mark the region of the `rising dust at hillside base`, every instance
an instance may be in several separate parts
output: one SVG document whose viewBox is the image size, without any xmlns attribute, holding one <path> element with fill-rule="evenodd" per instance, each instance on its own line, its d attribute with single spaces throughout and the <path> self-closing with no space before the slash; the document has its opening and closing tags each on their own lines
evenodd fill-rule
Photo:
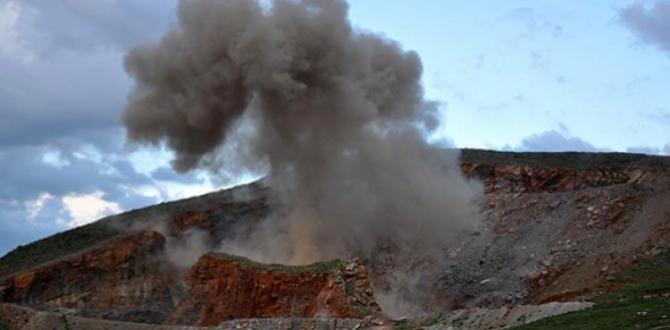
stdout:
<svg viewBox="0 0 670 330">
<path fill-rule="evenodd" d="M 254 0 L 182 0 L 178 8 L 178 23 L 159 41 L 136 46 L 125 58 L 125 68 L 136 81 L 122 118 L 131 144 L 165 145 L 175 153 L 174 168 L 182 172 L 206 167 L 216 175 L 234 169 L 267 172 L 265 181 L 276 195 L 281 209 L 247 238 L 226 244 L 258 260 L 298 264 L 333 258 L 360 255 L 367 259 L 388 257 L 393 273 L 402 274 L 416 269 L 415 260 L 429 260 L 437 271 L 442 249 L 463 234 L 474 230 L 479 223 L 477 202 L 481 193 L 480 184 L 463 178 L 456 155 L 425 141 L 438 124 L 439 111 L 437 103 L 425 99 L 421 83 L 422 65 L 417 53 L 404 50 L 392 40 L 352 27 L 348 18 L 348 5 L 343 1 L 322 0 L 300 1 L 276 0 L 267 7 Z M 398 286 L 388 278 L 387 287 Z"/>
</svg>

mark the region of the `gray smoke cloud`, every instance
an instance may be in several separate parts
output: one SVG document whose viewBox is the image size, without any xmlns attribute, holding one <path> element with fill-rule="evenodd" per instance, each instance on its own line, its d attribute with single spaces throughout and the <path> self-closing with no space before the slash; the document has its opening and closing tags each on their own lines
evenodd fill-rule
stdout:
<svg viewBox="0 0 670 330">
<path fill-rule="evenodd" d="M 123 116 L 130 142 L 142 144 L 165 144 L 176 154 L 172 165 L 181 172 L 201 167 L 220 170 L 265 170 L 267 183 L 277 195 L 284 210 L 255 233 L 246 245 L 262 261 L 301 263 L 359 253 L 372 253 L 380 240 L 389 240 L 401 250 L 419 253 L 433 249 L 478 225 L 478 197 L 481 192 L 479 184 L 465 179 L 458 165 L 457 152 L 426 143 L 426 136 L 437 126 L 438 105 L 425 99 L 421 82 L 422 66 L 418 55 L 381 36 L 355 29 L 349 23 L 347 3 L 337 0 L 272 1 L 268 6 L 249 0 L 181 0 L 178 9 L 178 23 L 159 42 L 143 44 L 131 50 L 125 60 L 125 67 L 136 82 Z"/>
</svg>

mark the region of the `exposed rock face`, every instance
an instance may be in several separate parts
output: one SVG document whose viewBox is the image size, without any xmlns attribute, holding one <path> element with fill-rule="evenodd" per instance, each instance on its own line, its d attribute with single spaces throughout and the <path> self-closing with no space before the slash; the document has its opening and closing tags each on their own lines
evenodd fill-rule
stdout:
<svg viewBox="0 0 670 330">
<path fill-rule="evenodd" d="M 3 302 L 12 303 L 67 315 L 122 321 L 162 324 L 215 326 L 229 320 L 244 318 L 310 318 L 359 319 L 381 313 L 372 293 L 365 268 L 357 259 L 347 262 L 335 261 L 303 266 L 262 265 L 243 258 L 208 252 L 185 274 L 172 267 L 164 258 L 165 237 L 155 231 L 141 231 L 108 241 L 80 254 L 13 274 L 0 281 Z M 38 323 L 40 318 L 33 318 L 34 311 L 3 305 L 6 311 L 0 319 L 21 328 L 30 319 Z M 57 314 L 49 314 L 49 318 L 57 319 Z"/>
<path fill-rule="evenodd" d="M 254 263 L 246 259 L 223 254 L 209 253 L 200 258 L 188 273 L 189 298 L 182 302 L 170 322 L 174 324 L 194 324 L 204 326 L 212 326 L 227 320 L 242 318 L 274 318 L 281 317 L 316 318 L 320 317 L 337 318 L 360 318 L 381 312 L 372 294 L 365 269 L 356 259 L 345 263 L 338 261 L 324 262 L 306 266 L 265 265 Z"/>
<path fill-rule="evenodd" d="M 653 176 L 658 170 L 645 170 L 634 168 L 592 168 L 577 170 L 554 166 L 542 167 L 519 164 L 462 163 L 462 169 L 466 175 L 479 178 L 483 181 L 487 193 L 510 193 L 563 192 L 621 184 L 632 183 L 642 180 L 647 176 Z"/>
<path fill-rule="evenodd" d="M 163 247 L 165 240 L 158 232 L 143 231 L 104 243 L 100 246 L 74 256 L 15 274 L 2 280 L 5 289 L 1 300 L 31 306 L 44 310 L 71 310 L 80 315 L 121 320 L 162 323 L 174 307 L 171 292 L 175 280 L 160 271 L 166 266 L 158 263 L 158 255 Z"/>
<path fill-rule="evenodd" d="M 538 304 L 555 301 L 567 301 L 612 288 L 611 275 L 629 267 L 642 257 L 656 251 L 670 240 L 670 158 L 616 154 L 533 154 L 524 162 L 515 161 L 516 154 L 494 153 L 494 160 L 472 161 L 472 157 L 462 165 L 465 173 L 478 177 L 486 184 L 486 200 L 482 206 L 485 226 L 479 234 L 450 251 L 449 268 L 442 280 L 443 293 L 439 294 L 448 308 L 473 307 L 496 307 L 521 303 Z"/>
<path fill-rule="evenodd" d="M 256 221 L 266 215 L 269 207 L 268 196 L 269 192 L 250 184 L 251 188 L 246 186 L 241 187 L 242 192 L 234 193 L 235 197 L 231 200 L 210 200 L 202 209 L 194 208 L 187 208 L 178 210 L 170 214 L 166 214 L 168 230 L 175 235 L 191 229 L 202 230 L 219 240 L 231 234 L 230 228 L 239 222 L 243 222 L 246 220 Z"/>
</svg>

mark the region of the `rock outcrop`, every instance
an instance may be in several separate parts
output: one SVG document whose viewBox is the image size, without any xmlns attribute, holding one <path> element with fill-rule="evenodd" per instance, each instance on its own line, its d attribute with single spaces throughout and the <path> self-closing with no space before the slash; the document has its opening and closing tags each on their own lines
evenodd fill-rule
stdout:
<svg viewBox="0 0 670 330">
<path fill-rule="evenodd" d="M 1 301 L 53 313 L 37 315 L 52 318 L 61 315 L 131 322 L 158 324 L 213 326 L 235 319 L 268 318 L 307 319 L 311 318 L 346 319 L 361 319 L 382 314 L 374 298 L 365 267 L 358 260 L 325 262 L 304 266 L 266 265 L 253 262 L 247 259 L 218 253 L 206 253 L 185 273 L 172 266 L 164 257 L 166 240 L 160 233 L 153 231 L 140 231 L 107 241 L 79 254 L 12 274 L 0 280 Z M 0 319 L 21 328 L 30 319 L 36 320 L 33 309 L 4 307 L 7 311 Z"/>
<path fill-rule="evenodd" d="M 467 176 L 477 178 L 483 181 L 487 193 L 525 193 L 548 192 L 563 192 L 638 182 L 654 175 L 663 174 L 662 171 L 651 169 L 627 168 L 595 168 L 579 169 L 567 168 L 554 165 L 544 166 L 534 166 L 522 164 L 461 163 L 461 167 Z"/>
<path fill-rule="evenodd" d="M 375 300 L 367 278 L 365 267 L 356 260 L 345 262 L 338 261 L 322 262 L 305 266 L 266 265 L 255 263 L 247 259 L 218 253 L 208 253 L 200 258 L 188 273 L 189 298 L 180 303 L 170 322 L 174 324 L 193 324 L 201 326 L 212 326 L 228 320 L 244 318 L 279 318 L 284 317 L 307 318 L 363 318 L 370 315 L 380 314 L 381 310 Z"/>
<path fill-rule="evenodd" d="M 0 282 L 4 287 L 2 301 L 34 307 L 41 310 L 72 312 L 82 316 L 131 321 L 140 321 L 152 323 L 162 323 L 174 307 L 173 292 L 177 278 L 165 275 L 171 272 L 162 272 L 167 265 L 160 263 L 159 259 L 165 240 L 159 233 L 151 231 L 142 231 L 105 242 L 80 254 L 59 260 L 11 275 Z"/>
</svg>

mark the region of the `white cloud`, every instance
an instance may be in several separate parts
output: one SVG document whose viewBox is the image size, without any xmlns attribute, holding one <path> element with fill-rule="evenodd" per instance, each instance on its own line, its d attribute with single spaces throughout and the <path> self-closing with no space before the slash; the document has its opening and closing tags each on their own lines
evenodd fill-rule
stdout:
<svg viewBox="0 0 670 330">
<path fill-rule="evenodd" d="M 139 149 L 133 145 L 133 150 L 128 156 L 130 160 L 135 166 L 138 172 L 149 176 L 155 170 L 169 163 L 172 158 L 172 154 L 163 148 L 151 147 L 146 147 Z"/>
<path fill-rule="evenodd" d="M 68 222 L 71 227 L 81 226 L 99 219 L 105 216 L 120 213 L 123 211 L 118 203 L 107 201 L 103 198 L 105 194 L 101 191 L 97 191 L 90 194 L 71 194 L 63 197 L 62 200 L 64 208 L 69 213 L 71 220 Z"/>
<path fill-rule="evenodd" d="M 44 153 L 42 157 L 42 161 L 47 164 L 56 168 L 60 169 L 71 164 L 70 163 L 67 159 L 63 157 L 62 153 L 58 150 L 49 150 Z"/>
<path fill-rule="evenodd" d="M 23 9 L 20 5 L 13 1 L 8 1 L 0 4 L 0 58 L 4 57 L 9 59 L 16 60 L 25 63 L 29 63 L 33 61 L 35 56 L 27 47 L 25 42 L 18 32 L 16 28 Z"/>
<path fill-rule="evenodd" d="M 41 192 L 36 199 L 26 201 L 24 204 L 28 213 L 28 219 L 31 220 L 35 219 L 40 213 L 48 201 L 54 198 L 50 193 L 46 192 Z"/>
<path fill-rule="evenodd" d="M 187 185 L 175 183 L 165 183 L 161 189 L 163 193 L 164 200 L 175 200 L 193 197 L 211 192 L 216 189 L 208 182 L 201 184 L 193 184 Z"/>
<path fill-rule="evenodd" d="M 155 185 L 143 185 L 141 186 L 129 187 L 129 189 L 142 196 L 143 196 L 155 199 L 157 201 L 162 201 L 162 193 L 159 187 Z"/>
<path fill-rule="evenodd" d="M 550 130 L 541 133 L 532 135 L 522 139 L 520 145 L 515 147 L 506 146 L 501 149 L 506 150 L 536 151 L 547 152 L 559 152 L 570 151 L 589 152 L 606 151 L 596 147 L 581 138 L 572 136 L 567 131 L 561 132 L 554 130 Z"/>
</svg>

